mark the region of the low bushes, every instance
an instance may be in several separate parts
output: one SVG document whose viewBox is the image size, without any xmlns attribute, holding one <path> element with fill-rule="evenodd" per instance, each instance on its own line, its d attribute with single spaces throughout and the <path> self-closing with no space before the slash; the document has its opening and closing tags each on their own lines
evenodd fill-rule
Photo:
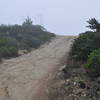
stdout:
<svg viewBox="0 0 100 100">
<path fill-rule="evenodd" d="M 80 66 L 82 63 L 88 63 L 84 66 L 86 66 L 86 69 L 90 76 L 96 77 L 100 76 L 100 32 L 86 32 L 81 34 L 80 34 L 78 38 L 76 39 L 75 40 L 72 46 L 71 53 L 70 53 L 73 60 L 76 62 L 79 61 L 77 62 L 81 62 Z"/>
<path fill-rule="evenodd" d="M 6 58 L 18 56 L 18 50 L 14 47 L 0 47 L 0 55 L 2 58 Z"/>
<path fill-rule="evenodd" d="M 18 56 L 18 52 L 17 45 L 15 42 L 15 40 L 7 37 L 0 37 L 0 61 L 2 61 L 2 58 L 8 58 Z"/>
<path fill-rule="evenodd" d="M 88 56 L 88 60 L 86 66 L 86 67 L 88 70 L 90 75 L 93 75 L 97 77 L 100 77 L 100 49 L 96 50 L 95 50 Z"/>
<path fill-rule="evenodd" d="M 18 50 L 25 50 L 29 51 L 33 48 L 37 48 L 44 43 L 51 40 L 54 36 L 55 38 L 55 34 L 48 32 L 45 28 L 40 25 L 35 25 L 33 24 L 31 19 L 29 17 L 21 24 L 23 25 L 16 25 L 18 24 L 12 25 L 0 25 L 0 59 L 5 58 L 14 57 L 18 55 Z"/>
<path fill-rule="evenodd" d="M 88 55 L 93 51 L 100 48 L 100 32 L 87 32 L 80 34 L 78 38 L 76 39 L 75 40 L 72 46 L 71 53 L 71 55 L 74 60 L 83 61 L 83 62 L 87 61 Z"/>
</svg>

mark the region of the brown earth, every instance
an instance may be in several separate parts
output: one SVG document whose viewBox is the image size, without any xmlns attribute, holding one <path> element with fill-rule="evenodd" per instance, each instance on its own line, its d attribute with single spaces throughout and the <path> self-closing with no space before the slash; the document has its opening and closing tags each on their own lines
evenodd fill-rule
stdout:
<svg viewBox="0 0 100 100">
<path fill-rule="evenodd" d="M 50 82 L 50 81 L 53 77 L 53 76 L 59 68 L 61 66 L 64 56 L 68 54 L 71 45 L 73 40 L 76 37 L 68 36 L 57 36 L 57 37 L 50 42 L 51 43 L 46 43 L 46 44 L 41 46 L 39 49 L 35 50 L 28 54 L 26 54 L 22 56 L 8 60 L 4 60 L 2 64 L 0 64 L 0 100 L 43 100 L 45 93 L 44 91 L 47 91 L 48 93 L 48 89 L 46 89 L 46 88 Z"/>
</svg>

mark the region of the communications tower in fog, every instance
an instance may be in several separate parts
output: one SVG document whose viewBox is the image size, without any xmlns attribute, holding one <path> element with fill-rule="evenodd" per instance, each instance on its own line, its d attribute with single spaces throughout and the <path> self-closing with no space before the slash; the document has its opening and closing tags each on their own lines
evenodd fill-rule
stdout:
<svg viewBox="0 0 100 100">
<path fill-rule="evenodd" d="M 39 14 L 34 17 L 34 21 L 36 25 L 41 25 L 42 27 L 44 23 L 43 22 L 43 14 Z"/>
</svg>

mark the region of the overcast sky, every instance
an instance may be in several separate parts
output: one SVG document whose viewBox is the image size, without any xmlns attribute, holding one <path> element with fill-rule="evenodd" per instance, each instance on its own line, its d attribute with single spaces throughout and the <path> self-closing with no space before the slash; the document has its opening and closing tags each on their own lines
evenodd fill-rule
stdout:
<svg viewBox="0 0 100 100">
<path fill-rule="evenodd" d="M 32 18 L 34 24 L 40 24 L 44 26 L 47 30 L 53 32 L 57 34 L 72 35 L 72 34 L 75 35 L 81 32 L 83 32 L 87 30 L 85 27 L 87 24 L 86 25 L 86 20 L 93 17 L 98 18 L 96 19 L 100 20 L 100 11 L 99 13 L 100 7 L 100 0 L 0 0 L 0 24 L 21 24 L 28 15 L 31 19 Z"/>
</svg>

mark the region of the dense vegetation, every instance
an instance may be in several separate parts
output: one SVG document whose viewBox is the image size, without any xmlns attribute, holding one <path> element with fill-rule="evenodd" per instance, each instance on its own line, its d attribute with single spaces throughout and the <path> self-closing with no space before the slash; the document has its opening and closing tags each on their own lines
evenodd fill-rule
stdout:
<svg viewBox="0 0 100 100">
<path fill-rule="evenodd" d="M 28 18 L 21 24 L 23 25 L 0 25 L 0 58 L 5 58 L 14 57 L 18 55 L 18 51 L 21 50 L 30 50 L 32 48 L 38 48 L 39 46 L 47 41 L 48 41 L 53 37 L 56 35 L 47 31 L 46 30 L 45 28 L 39 25 L 33 25 L 32 20 L 29 18 Z"/>
<path fill-rule="evenodd" d="M 70 53 L 73 60 L 76 61 L 87 63 L 87 65 L 86 65 L 89 72 L 96 76 L 100 75 L 100 23 L 94 18 L 90 19 L 88 20 L 90 21 L 87 21 L 89 25 L 87 27 L 93 30 L 94 31 L 90 31 L 83 33 L 81 33 L 77 39 L 76 38 L 72 46 L 71 53 Z"/>
<path fill-rule="evenodd" d="M 100 43 L 99 45 L 100 41 L 100 32 L 84 32 L 86 33 L 81 33 L 77 39 L 75 39 L 75 41 L 72 47 L 72 51 L 71 51 L 73 59 L 82 61 L 84 61 L 82 62 L 87 61 L 88 55 L 93 51 L 100 48 Z"/>
<path fill-rule="evenodd" d="M 88 62 L 87 60 L 86 68 L 89 69 L 90 74 L 96 76 L 96 77 L 100 76 L 100 49 L 96 50 L 91 53 L 90 54 L 88 57 Z"/>
</svg>

